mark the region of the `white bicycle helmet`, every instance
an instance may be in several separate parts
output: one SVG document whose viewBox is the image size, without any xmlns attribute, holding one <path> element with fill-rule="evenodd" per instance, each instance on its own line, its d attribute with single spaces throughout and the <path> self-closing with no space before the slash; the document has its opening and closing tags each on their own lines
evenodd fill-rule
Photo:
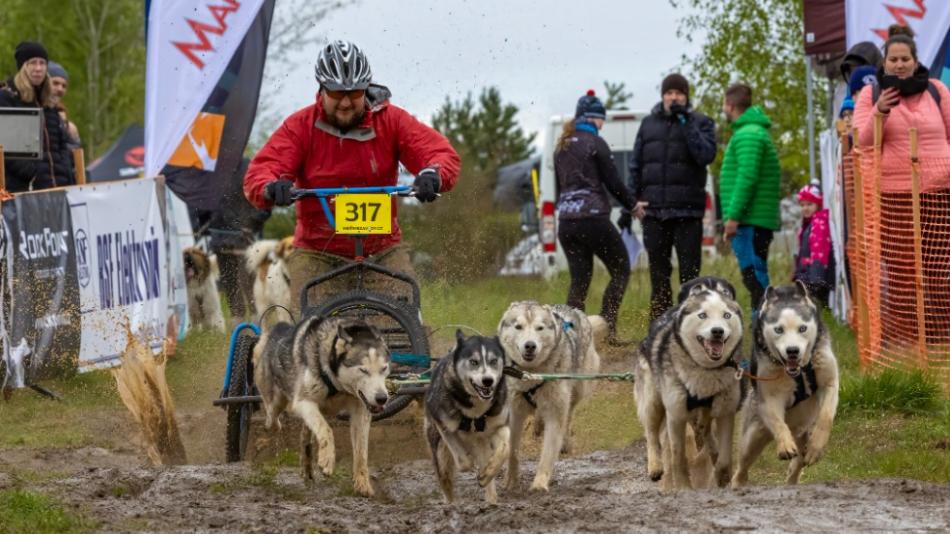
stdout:
<svg viewBox="0 0 950 534">
<path fill-rule="evenodd" d="M 366 56 L 358 46 L 348 41 L 337 40 L 329 43 L 322 49 L 315 66 L 316 79 L 323 88 L 334 91 L 366 90 L 372 81 L 372 72 Z"/>
</svg>

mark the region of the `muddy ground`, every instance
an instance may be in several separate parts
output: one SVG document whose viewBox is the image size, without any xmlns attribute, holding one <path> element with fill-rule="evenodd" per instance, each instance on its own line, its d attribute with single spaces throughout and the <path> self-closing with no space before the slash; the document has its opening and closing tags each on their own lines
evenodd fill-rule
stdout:
<svg viewBox="0 0 950 534">
<path fill-rule="evenodd" d="M 752 487 L 740 491 L 718 490 L 663 494 L 646 478 L 642 442 L 622 450 L 602 451 L 563 460 L 557 465 L 557 479 L 548 494 L 501 492 L 499 506 L 487 506 L 470 474 L 459 475 L 459 500 L 451 505 L 442 504 L 428 460 L 419 459 L 388 465 L 386 459 L 373 458 L 376 499 L 351 496 L 346 453 L 338 462 L 338 474 L 306 488 L 295 468 L 261 464 L 206 464 L 164 468 L 148 468 L 134 449 L 112 450 L 93 448 L 48 451 L 0 450 L 0 489 L 17 486 L 54 495 L 110 532 L 293 532 L 322 531 L 338 532 L 583 531 L 679 530 L 843 531 L 898 530 L 945 532 L 950 526 L 950 486 L 903 480 L 873 480 L 861 482 L 810 484 L 797 487 Z M 526 488 L 535 465 L 529 461 L 521 480 Z"/>
</svg>

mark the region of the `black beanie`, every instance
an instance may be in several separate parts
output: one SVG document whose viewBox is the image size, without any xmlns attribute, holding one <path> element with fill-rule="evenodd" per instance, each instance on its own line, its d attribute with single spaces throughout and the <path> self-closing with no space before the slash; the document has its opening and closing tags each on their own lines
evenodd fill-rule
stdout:
<svg viewBox="0 0 950 534">
<path fill-rule="evenodd" d="M 575 119 L 582 118 L 595 119 L 593 118 L 606 119 L 606 110 L 604 105 L 599 98 L 595 97 L 595 92 L 591 89 L 583 96 L 578 101 L 575 114 Z"/>
<path fill-rule="evenodd" d="M 23 41 L 17 45 L 14 56 L 16 61 L 18 72 L 26 62 L 33 58 L 39 57 L 48 60 L 48 55 L 46 50 L 41 43 L 27 41 Z"/>
<path fill-rule="evenodd" d="M 672 73 L 664 78 L 661 84 L 661 95 L 666 93 L 669 90 L 674 89 L 680 91 L 688 97 L 689 95 L 689 84 L 686 78 L 680 74 L 676 73 Z"/>
</svg>

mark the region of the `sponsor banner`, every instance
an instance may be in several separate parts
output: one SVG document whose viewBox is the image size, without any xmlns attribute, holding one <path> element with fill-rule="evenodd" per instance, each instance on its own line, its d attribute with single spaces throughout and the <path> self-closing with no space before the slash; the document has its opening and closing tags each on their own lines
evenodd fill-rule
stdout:
<svg viewBox="0 0 950 534">
<path fill-rule="evenodd" d="M 169 160 L 187 134 L 218 83 L 259 12 L 264 0 L 151 0 L 147 6 L 147 35 L 145 165 L 146 176 L 155 176 Z M 203 162 L 205 154 L 197 154 Z"/>
<path fill-rule="evenodd" d="M 881 47 L 887 38 L 888 27 L 893 24 L 909 26 L 915 33 L 919 61 L 926 66 L 932 65 L 950 28 L 950 2 L 943 0 L 847 0 L 845 5 L 846 37 L 848 50 L 858 42 L 869 41 Z"/>
<path fill-rule="evenodd" d="M 78 352 L 81 328 L 80 313 L 80 293 L 75 266 L 78 252 L 74 246 L 75 237 L 67 194 L 63 189 L 41 193 L 21 194 L 1 205 L 4 228 L 2 248 L 5 252 L 9 303 L 4 312 L 6 323 L 4 328 L 6 380 L 7 385 L 21 387 L 34 379 L 45 375 L 44 370 L 54 367 L 72 368 Z"/>
<path fill-rule="evenodd" d="M 116 365 L 130 334 L 143 339 L 156 351 L 161 350 L 168 320 L 169 279 L 168 248 L 163 212 L 165 188 L 153 178 L 75 187 L 67 190 L 73 223 L 75 258 L 75 272 L 79 288 L 79 306 L 82 328 L 79 356 L 80 371 Z"/>
</svg>

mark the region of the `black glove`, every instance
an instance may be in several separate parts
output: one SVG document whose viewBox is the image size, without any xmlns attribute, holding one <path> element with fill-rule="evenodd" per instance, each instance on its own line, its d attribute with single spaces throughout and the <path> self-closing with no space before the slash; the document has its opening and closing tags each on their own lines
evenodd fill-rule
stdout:
<svg viewBox="0 0 950 534">
<path fill-rule="evenodd" d="M 267 184 L 264 189 L 264 198 L 271 201 L 277 206 L 289 206 L 295 201 L 291 196 L 291 190 L 294 185 L 294 181 L 283 179 L 278 179 Z"/>
<path fill-rule="evenodd" d="M 416 191 L 414 196 L 421 202 L 430 202 L 435 201 L 438 197 L 437 193 L 439 193 L 441 181 L 437 172 L 433 169 L 424 169 L 416 178 L 413 185 Z"/>
<path fill-rule="evenodd" d="M 670 107 L 670 112 L 672 116 L 678 120 L 681 124 L 685 124 L 688 122 L 689 114 L 687 107 L 683 105 L 677 103 L 673 103 Z"/>
<path fill-rule="evenodd" d="M 622 210 L 621 214 L 617 221 L 618 227 L 622 230 L 626 230 L 632 234 L 632 213 L 628 210 Z"/>
</svg>

